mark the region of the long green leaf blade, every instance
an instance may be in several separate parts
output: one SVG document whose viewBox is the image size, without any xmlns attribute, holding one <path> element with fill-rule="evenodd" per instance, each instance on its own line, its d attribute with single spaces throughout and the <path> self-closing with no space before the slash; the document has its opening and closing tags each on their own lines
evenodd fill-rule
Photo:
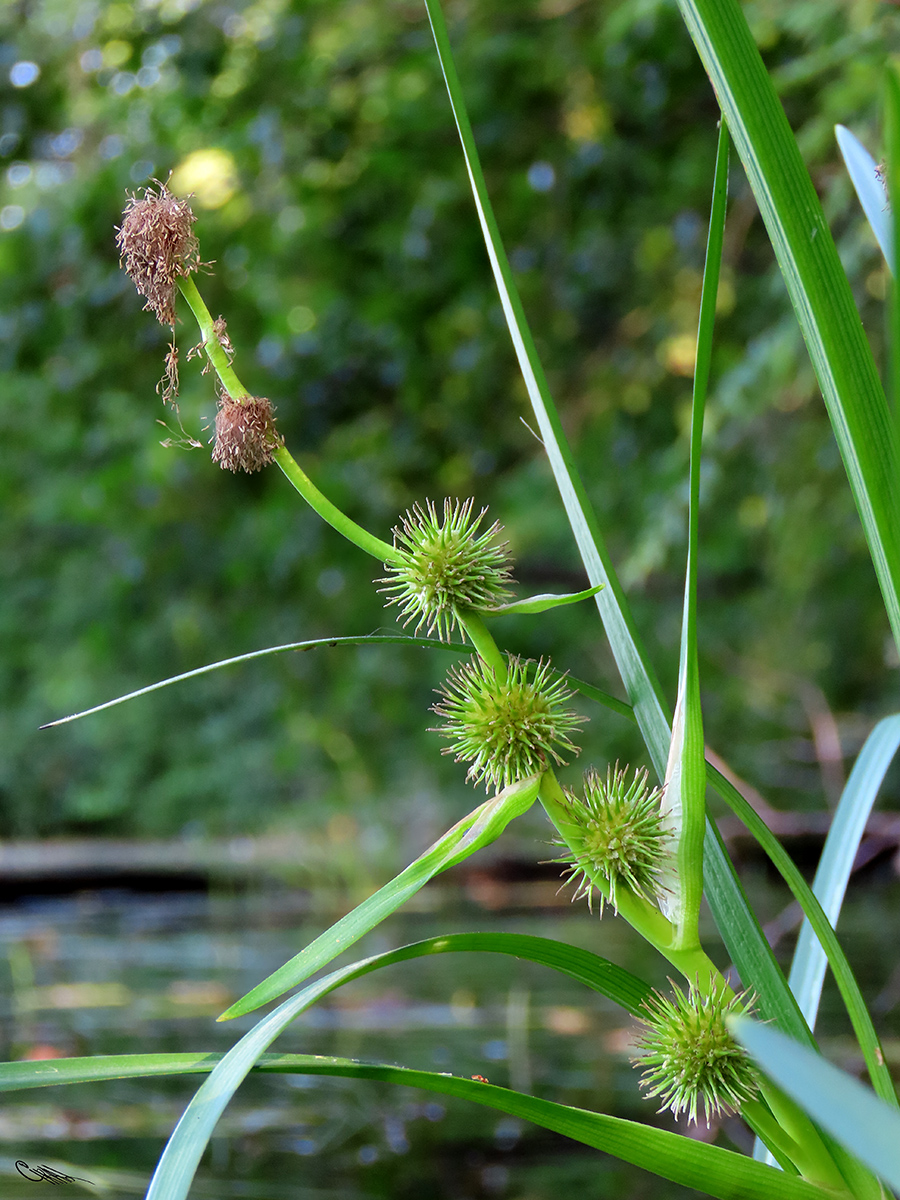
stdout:
<svg viewBox="0 0 900 1200">
<path fill-rule="evenodd" d="M 895 1189 L 900 1189 L 900 1114 L 851 1076 L 829 1063 L 816 1053 L 777 1032 L 746 1017 L 732 1019 L 729 1023 L 736 1037 L 748 1050 L 772 1079 L 839 1143 L 856 1156 Z"/>
<path fill-rule="evenodd" d="M 624 684 L 658 772 L 662 778 L 670 740 L 663 694 L 650 668 L 635 625 L 579 475 L 539 359 L 489 199 L 439 0 L 425 0 L 456 126 L 459 133 L 476 208 L 504 314 L 538 426 L 591 586 L 605 585 L 595 598 Z"/>
<path fill-rule="evenodd" d="M 386 966 L 414 959 L 449 953 L 496 953 L 548 967 L 605 996 L 634 1016 L 640 1015 L 644 1002 L 652 993 L 651 986 L 618 965 L 587 950 L 552 939 L 516 933 L 467 932 L 439 936 L 416 942 L 354 964 L 349 975 L 342 971 L 330 977 L 338 980 L 336 986 Z M 125 1055 L 0 1063 L 0 1092 L 126 1077 L 145 1068 L 159 1074 L 210 1070 L 222 1057 L 204 1053 Z"/>
<path fill-rule="evenodd" d="M 220 1016 L 220 1021 L 243 1015 L 280 996 L 332 961 L 403 904 L 433 877 L 462 861 L 477 850 L 497 839 L 509 822 L 529 809 L 537 797 L 539 777 L 535 776 L 511 785 L 483 804 L 458 823 L 433 846 L 396 877 L 328 929 L 293 958 L 255 987 Z"/>
<path fill-rule="evenodd" d="M 446 949 L 447 939 L 438 938 L 373 957 L 340 969 L 314 982 L 283 1003 L 248 1032 L 220 1061 L 198 1091 L 179 1121 L 163 1153 L 145 1200 L 181 1200 L 187 1193 L 197 1166 L 221 1114 L 249 1071 L 274 1040 L 295 1018 L 325 995 L 346 983 L 387 965 Z M 624 994 L 635 996 L 634 985 L 643 986 L 626 972 L 610 963 L 603 966 L 603 981 Z M 582 954 L 575 969 L 584 968 L 586 961 Z"/>
<path fill-rule="evenodd" d="M 385 644 L 449 650 L 459 653 L 470 653 L 471 647 L 441 641 L 435 639 L 398 635 L 362 635 L 312 639 L 270 647 L 225 659 L 170 677 L 90 708 L 47 723 L 39 728 L 46 729 L 65 724 L 105 710 L 169 686 L 231 666 L 276 654 L 308 651 L 318 647 L 334 648 L 341 645 Z"/>
<path fill-rule="evenodd" d="M 811 180 L 738 0 L 678 0 L 684 19 L 712 83 L 763 217 L 819 382 L 864 529 L 895 640 L 900 648 L 900 539 L 898 535 L 896 487 L 898 468 L 893 422 L 852 294 Z"/>
<path fill-rule="evenodd" d="M 900 715 L 894 715 L 879 722 L 869 735 L 854 765 L 837 807 L 814 879 L 812 890 L 832 928 L 836 927 L 856 853 L 885 774 L 900 744 Z M 814 1029 L 828 959 L 807 917 L 800 932 L 789 976 L 789 984 L 810 1027 Z"/>
<path fill-rule="evenodd" d="M 268 1053 L 260 1056 L 252 1070 L 264 1073 L 343 1077 L 372 1080 L 421 1089 L 478 1103 L 559 1133 L 585 1145 L 606 1152 L 674 1182 L 725 1200 L 823 1200 L 822 1190 L 794 1176 L 775 1171 L 734 1153 L 662 1130 L 602 1114 L 571 1107 L 469 1079 L 383 1064 L 360 1063 L 349 1059 L 313 1055 Z M 207 1073 L 222 1062 L 223 1055 L 183 1053 L 111 1056 L 107 1058 L 76 1059 L 29 1065 L 55 1068 L 67 1078 L 55 1082 L 86 1082 L 104 1079 L 141 1078 Z M 4 1067 L 27 1064 L 0 1064 L 0 1090 Z M 170 1200 L 187 1193 L 171 1193 Z"/>
<path fill-rule="evenodd" d="M 676 926 L 678 947 L 699 946 L 699 913 L 703 890 L 703 853 L 706 807 L 706 777 L 705 750 L 700 693 L 697 631 L 697 576 L 701 451 L 706 399 L 710 367 L 726 213 L 729 141 L 727 127 L 723 120 L 720 127 L 711 212 L 699 316 L 691 420 L 689 486 L 688 544 L 677 698 L 661 808 L 663 821 L 675 838 L 674 870 L 663 872 L 663 912 Z"/>
<path fill-rule="evenodd" d="M 667 708 L 577 471 L 532 338 L 487 191 L 439 0 L 425 0 L 488 254 L 507 324 L 548 457 L 590 582 L 606 585 L 595 600 L 636 719 L 659 779 L 664 777 L 671 736 Z M 758 991 L 775 989 L 769 1000 L 772 1009 L 788 1011 L 793 1002 L 784 979 L 756 921 L 723 846 L 708 828 L 704 858 L 708 901 L 726 945 L 743 979 Z"/>
<path fill-rule="evenodd" d="M 860 989 L 833 929 L 811 889 L 787 853 L 762 819 L 729 781 L 709 765 L 711 783 L 761 845 L 803 909 L 824 949 L 858 1040 L 872 1084 L 879 1096 L 889 1104 L 897 1105 L 897 1099 L 879 1040 Z M 807 1044 L 812 1044 L 812 1037 L 804 1023 Z"/>
</svg>

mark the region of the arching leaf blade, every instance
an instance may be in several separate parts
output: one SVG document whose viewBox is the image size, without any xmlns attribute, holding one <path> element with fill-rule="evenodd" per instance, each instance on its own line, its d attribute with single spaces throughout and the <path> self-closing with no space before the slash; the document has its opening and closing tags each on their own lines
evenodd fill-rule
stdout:
<svg viewBox="0 0 900 1200">
<path fill-rule="evenodd" d="M 836 927 L 857 850 L 886 772 L 900 745 L 900 714 L 880 721 L 870 733 L 854 765 L 835 812 L 811 889 L 832 928 Z M 828 959 L 808 919 L 804 918 L 789 974 L 789 984 L 810 1027 L 814 1028 Z"/>
<path fill-rule="evenodd" d="M 219 1021 L 244 1015 L 279 997 L 331 962 L 403 904 L 432 878 L 494 841 L 503 831 L 509 822 L 529 809 L 537 798 L 539 777 L 535 776 L 511 785 L 470 813 L 400 874 L 324 932 L 289 961 L 255 987 L 220 1016 Z"/>
<path fill-rule="evenodd" d="M 304 652 L 320 647 L 334 648 L 345 645 L 385 644 L 447 650 L 459 653 L 471 653 L 471 647 L 432 639 L 399 635 L 376 635 L 347 636 L 313 639 L 270 647 L 225 659 L 167 678 L 87 709 L 44 724 L 39 728 L 46 729 L 69 723 L 119 705 L 169 686 L 208 674 L 214 671 L 268 656 L 289 652 Z"/>
<path fill-rule="evenodd" d="M 860 989 L 834 931 L 811 889 L 787 853 L 759 815 L 721 773 L 708 764 L 710 779 L 717 791 L 760 844 L 788 886 L 809 920 L 826 954 L 863 1055 L 871 1081 L 878 1095 L 889 1104 L 897 1106 L 897 1099 L 882 1048 Z M 815 1044 L 801 1014 L 802 1027 L 806 1029 L 806 1044 Z"/>
</svg>

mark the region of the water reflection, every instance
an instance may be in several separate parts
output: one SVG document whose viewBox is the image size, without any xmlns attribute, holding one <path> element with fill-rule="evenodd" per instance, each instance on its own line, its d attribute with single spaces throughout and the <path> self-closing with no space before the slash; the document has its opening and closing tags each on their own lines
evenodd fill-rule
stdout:
<svg viewBox="0 0 900 1200">
<path fill-rule="evenodd" d="M 321 931 L 335 915 L 311 911 L 304 893 L 186 894 L 150 897 L 108 892 L 20 903 L 0 911 L 0 936 L 11 981 L 3 1008 L 4 1057 L 16 1059 L 144 1051 L 227 1050 L 257 1018 L 215 1024 L 217 1014 Z M 327 1077 L 252 1075 L 227 1110 L 193 1187 L 192 1196 L 290 1198 L 412 1197 L 551 1199 L 570 1186 L 586 1197 L 687 1195 L 604 1156 L 486 1109 L 384 1084 Z M 472 1076 L 592 1109 L 653 1120 L 639 1100 L 628 1058 L 629 1022 L 612 1003 L 545 969 L 500 955 L 447 954 L 396 965 L 352 983 L 297 1019 L 272 1049 L 366 1059 Z M 15 1159 L 45 1163 L 85 1178 L 110 1196 L 142 1195 L 161 1148 L 200 1079 L 185 1078 L 121 1081 L 15 1094 L 0 1115 L 2 1195 L 37 1200 L 48 1185 L 16 1180 Z M 418 911 L 400 913 L 356 947 L 355 958 L 456 929 L 506 930 L 554 937 L 596 950 L 660 985 L 666 972 L 622 923 L 523 897 L 511 912 L 490 911 L 450 885 L 434 890 Z"/>
</svg>

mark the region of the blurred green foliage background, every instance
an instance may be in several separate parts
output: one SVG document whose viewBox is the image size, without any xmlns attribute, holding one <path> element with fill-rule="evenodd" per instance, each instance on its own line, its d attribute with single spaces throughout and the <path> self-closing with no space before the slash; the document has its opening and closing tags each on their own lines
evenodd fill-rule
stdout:
<svg viewBox="0 0 900 1200">
<path fill-rule="evenodd" d="M 398 860 L 476 802 L 427 726 L 448 656 L 386 647 L 314 650 L 229 669 L 71 725 L 38 733 L 40 723 L 218 658 L 298 639 L 396 628 L 371 581 L 379 569 L 306 510 L 277 470 L 239 479 L 216 469 L 204 449 L 164 448 L 158 383 L 166 339 L 118 267 L 113 233 L 127 193 L 157 178 L 194 191 L 202 258 L 215 264 L 199 283 L 211 310 L 226 316 L 243 382 L 273 399 L 288 446 L 327 495 L 382 537 L 415 500 L 473 496 L 504 523 L 525 591 L 574 590 L 584 579 L 528 410 L 485 254 L 423 7 L 412 0 L 141 0 L 21 0 L 0 16 L 0 419 L 2 699 L 0 802 L 3 834 L 222 834 L 269 829 L 347 830 Z M 490 189 L 557 402 L 656 666 L 671 696 L 676 676 L 685 543 L 689 380 L 716 139 L 717 105 L 672 0 L 451 0 L 447 12 Z M 770 247 L 739 165 L 734 165 L 703 480 L 700 647 L 708 742 L 779 806 L 822 807 L 840 784 L 840 755 L 853 756 L 874 719 L 898 706 L 897 665 L 886 649 L 887 625 L 842 467 Z M 882 62 L 900 34 L 898 7 L 873 0 L 755 0 L 744 5 L 809 163 L 880 359 L 885 273 L 837 155 L 832 125 L 845 122 L 878 154 Z M 496 625 L 499 641 L 621 694 L 592 604 Z M 633 728 L 596 708 L 581 740 L 590 762 L 642 758 Z M 213 383 L 193 363 L 182 367 L 181 420 L 202 441 L 214 410 Z M 197 339 L 187 310 L 177 334 L 183 353 Z"/>
</svg>

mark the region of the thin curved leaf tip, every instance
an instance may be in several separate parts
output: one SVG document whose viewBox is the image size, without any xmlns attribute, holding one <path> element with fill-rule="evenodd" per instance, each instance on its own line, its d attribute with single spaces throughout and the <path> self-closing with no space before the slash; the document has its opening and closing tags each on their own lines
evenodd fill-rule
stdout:
<svg viewBox="0 0 900 1200">
<path fill-rule="evenodd" d="M 890 270 L 895 274 L 891 214 L 883 181 L 876 162 L 867 149 L 846 127 L 838 124 L 835 128 L 836 138 L 849 174 L 866 217 L 878 242 Z"/>
</svg>

